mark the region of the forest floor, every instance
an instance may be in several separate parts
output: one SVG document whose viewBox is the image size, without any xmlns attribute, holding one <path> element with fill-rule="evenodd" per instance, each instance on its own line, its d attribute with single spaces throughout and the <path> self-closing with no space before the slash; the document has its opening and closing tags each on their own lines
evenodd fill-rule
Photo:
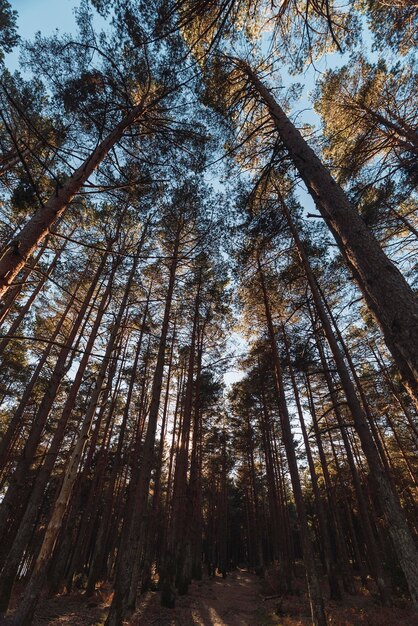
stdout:
<svg viewBox="0 0 418 626">
<path fill-rule="evenodd" d="M 159 595 L 152 591 L 142 596 L 136 613 L 125 626 L 310 626 L 309 607 L 303 592 L 281 599 L 274 593 L 268 579 L 260 580 L 256 575 L 244 570 L 235 570 L 225 579 L 217 577 L 193 583 L 187 596 L 178 598 L 175 610 L 162 608 L 159 603 Z M 111 593 L 103 589 L 97 591 L 94 597 L 87 600 L 80 592 L 59 596 L 42 602 L 32 626 L 100 626 L 104 623 L 111 598 Z M 418 626 L 418 620 L 407 604 L 401 602 L 397 607 L 380 607 L 368 593 L 355 596 L 345 596 L 343 603 L 327 602 L 327 612 L 330 626 Z"/>
</svg>

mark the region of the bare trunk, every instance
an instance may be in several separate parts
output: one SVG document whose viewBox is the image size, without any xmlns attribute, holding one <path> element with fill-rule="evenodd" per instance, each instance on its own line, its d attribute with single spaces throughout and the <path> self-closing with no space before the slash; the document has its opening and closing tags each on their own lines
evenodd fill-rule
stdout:
<svg viewBox="0 0 418 626">
<path fill-rule="evenodd" d="M 307 579 L 308 592 L 311 610 L 312 623 L 316 626 L 326 626 L 327 622 L 318 574 L 316 568 L 313 548 L 299 474 L 290 421 L 284 389 L 280 360 L 277 348 L 273 322 L 270 309 L 269 300 L 260 260 L 258 257 L 258 269 L 263 295 L 266 319 L 272 353 L 279 408 L 283 438 L 291 479 L 299 523 L 299 527 Z"/>
<path fill-rule="evenodd" d="M 186 594 L 191 577 L 189 535 L 189 520 L 187 516 L 187 503 L 190 496 L 188 487 L 187 474 L 190 434 L 192 415 L 197 327 L 199 314 L 201 279 L 200 275 L 196 294 L 192 333 L 190 342 L 188 366 L 180 444 L 176 460 L 174 478 L 172 512 L 171 527 L 168 534 L 166 545 L 166 554 L 164 560 L 164 570 L 162 576 L 162 594 L 161 599 L 163 606 L 174 606 L 175 599 L 174 578 L 180 594 Z"/>
<path fill-rule="evenodd" d="M 2 297 L 13 284 L 14 279 L 27 262 L 40 242 L 44 239 L 53 225 L 63 213 L 73 199 L 109 152 L 122 137 L 126 129 L 138 120 L 144 109 L 144 104 L 142 100 L 137 106 L 133 108 L 100 144 L 96 148 L 93 152 L 62 186 L 57 186 L 55 192 L 44 205 L 35 212 L 33 216 L 22 229 L 16 238 L 8 244 L 1 254 L 0 263 L 0 297 Z"/>
<path fill-rule="evenodd" d="M 8 344 L 13 338 L 20 325 L 28 313 L 33 303 L 39 294 L 49 278 L 54 271 L 56 266 L 65 247 L 65 243 L 56 253 L 50 265 L 45 273 L 41 277 L 37 285 L 21 308 L 18 314 L 12 322 L 7 330 L 6 336 L 0 341 L 0 355 L 3 353 Z"/>
<path fill-rule="evenodd" d="M 282 329 L 288 364 L 296 405 L 307 457 L 319 523 L 320 533 L 324 551 L 326 570 L 327 572 L 331 599 L 336 600 L 341 600 L 342 596 L 341 592 L 339 571 L 332 551 L 330 535 L 327 522 L 324 504 L 319 488 L 317 476 L 308 435 L 305 423 L 297 385 L 292 366 L 288 341 L 283 323 L 282 323 Z"/>
<path fill-rule="evenodd" d="M 328 317 L 314 276 L 304 249 L 286 206 L 282 200 L 282 209 L 287 220 L 297 247 L 301 262 L 307 277 L 319 316 L 329 345 L 334 358 L 354 424 L 370 469 L 370 477 L 375 487 L 377 497 L 387 520 L 389 531 L 402 569 L 405 575 L 413 602 L 418 606 L 418 552 L 397 496 L 394 492 L 391 483 L 383 467 L 376 447 L 369 429 L 366 417 L 357 395 L 342 354 L 334 334 Z M 378 574 L 378 582 L 383 598 L 385 593 L 385 581 Z"/>
<path fill-rule="evenodd" d="M 143 446 L 139 477 L 135 490 L 132 515 L 127 518 L 123 532 L 120 550 L 118 557 L 118 564 L 114 596 L 105 626 L 119 626 L 128 608 L 127 604 L 131 585 L 131 579 L 141 533 L 141 517 L 145 514 L 148 504 L 148 495 L 154 455 L 155 439 L 161 395 L 167 338 L 178 259 L 180 240 L 180 225 L 179 225 L 173 250 L 170 274 L 157 358 L 153 381 L 147 428 Z"/>
<path fill-rule="evenodd" d="M 3 532 L 14 509 L 16 500 L 21 501 L 21 494 L 25 487 L 29 469 L 33 460 L 52 406 L 65 375 L 70 369 L 78 343 L 81 337 L 79 331 L 81 327 L 90 302 L 84 300 L 73 324 L 65 345 L 61 349 L 50 379 L 49 385 L 43 397 L 38 410 L 34 418 L 30 432 L 13 476 L 10 481 L 8 489 L 0 507 L 0 531 Z M 75 293 L 71 297 L 70 304 L 75 298 Z M 70 303 L 67 308 L 69 310 Z"/>
<path fill-rule="evenodd" d="M 15 301 L 19 296 L 23 287 L 41 259 L 48 245 L 48 237 L 45 237 L 42 245 L 39 249 L 37 254 L 33 258 L 32 262 L 27 264 L 27 266 L 22 274 L 20 282 L 8 291 L 6 296 L 3 299 L 2 305 L 0 307 L 0 325 L 3 324 Z"/>
<path fill-rule="evenodd" d="M 67 306 L 59 320 L 50 338 L 50 343 L 48 343 L 26 387 L 5 433 L 0 443 L 0 471 L 3 471 L 7 460 L 7 455 L 12 445 L 18 430 L 21 425 L 25 409 L 33 392 L 42 370 L 52 350 L 54 343 L 57 339 L 65 322 L 66 316 L 70 311 L 73 305 L 80 287 L 79 282 Z"/>
<path fill-rule="evenodd" d="M 404 379 L 407 390 L 415 399 L 418 395 L 418 337 L 416 331 L 418 324 L 418 315 L 417 304 L 412 290 L 400 272 L 384 253 L 374 236 L 367 228 L 357 211 L 350 203 L 345 193 L 279 106 L 270 92 L 259 79 L 256 74 L 245 62 L 236 60 L 238 67 L 244 72 L 267 107 L 280 137 L 317 207 L 331 231 L 370 309 L 381 327 L 387 344 Z"/>
<path fill-rule="evenodd" d="M 120 332 L 120 326 L 122 319 L 126 312 L 126 307 L 132 283 L 136 270 L 138 258 L 135 257 L 125 288 L 123 297 L 109 339 L 98 375 L 80 431 L 77 437 L 67 465 L 64 471 L 64 478 L 47 527 L 45 533 L 41 548 L 36 560 L 32 574 L 16 614 L 15 621 L 19 624 L 30 624 L 41 592 L 44 584 L 49 563 L 58 537 L 77 476 L 78 471 L 89 436 L 98 404 L 103 392 L 103 387 L 111 361 L 115 357 L 114 353 Z M 109 388 L 108 384 L 103 401 L 105 401 Z"/>
<path fill-rule="evenodd" d="M 76 398 L 100 325 L 101 321 L 107 305 L 112 282 L 110 279 L 101 300 L 96 318 L 80 364 L 56 428 L 44 462 L 39 471 L 31 491 L 30 498 L 15 538 L 8 554 L 6 562 L 0 574 L 0 611 L 6 611 L 9 601 L 12 588 L 22 556 L 31 537 L 32 532 L 44 495 L 45 490 L 56 460 L 69 418 L 74 407 Z M 86 299 L 89 303 L 103 268 L 104 262 L 99 268 L 87 294 Z"/>
</svg>

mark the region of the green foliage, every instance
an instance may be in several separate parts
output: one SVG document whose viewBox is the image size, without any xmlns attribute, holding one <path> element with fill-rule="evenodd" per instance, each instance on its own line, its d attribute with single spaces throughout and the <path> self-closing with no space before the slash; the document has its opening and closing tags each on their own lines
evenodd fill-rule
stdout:
<svg viewBox="0 0 418 626">
<path fill-rule="evenodd" d="M 402 54 L 406 54 L 416 48 L 418 41 L 417 37 L 418 27 L 418 8 L 415 2 L 411 2 L 408 0 L 399 0 L 389 3 L 384 0 L 356 0 L 360 10 L 366 12 L 370 28 L 375 36 L 376 45 L 380 50 L 384 50 L 387 45 Z"/>
<path fill-rule="evenodd" d="M 0 62 L 2 62 L 4 58 L 4 53 L 10 52 L 18 43 L 20 38 L 17 32 L 16 22 L 17 20 L 17 11 L 13 10 L 8 0 L 0 0 Z"/>
<path fill-rule="evenodd" d="M 321 82 L 315 107 L 323 120 L 326 143 L 324 154 L 331 162 L 340 181 L 345 182 L 358 175 L 366 167 L 375 172 L 375 178 L 381 178 L 383 172 L 394 174 L 400 171 L 411 186 L 415 185 L 418 174 L 416 168 L 416 156 L 418 148 L 414 104 L 418 95 L 417 90 L 416 70 L 413 64 L 405 67 L 399 66 L 388 68 L 383 58 L 373 65 L 360 55 L 354 58 L 352 63 L 338 70 L 328 72 Z"/>
</svg>

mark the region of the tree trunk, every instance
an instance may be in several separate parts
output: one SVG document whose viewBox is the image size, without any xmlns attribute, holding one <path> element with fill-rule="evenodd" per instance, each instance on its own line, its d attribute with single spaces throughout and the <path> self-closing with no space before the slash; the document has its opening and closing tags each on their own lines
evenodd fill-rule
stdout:
<svg viewBox="0 0 418 626">
<path fill-rule="evenodd" d="M 18 284 L 11 288 L 3 299 L 3 303 L 0 307 L 0 325 L 2 325 L 13 305 L 15 301 L 18 297 L 23 287 L 27 282 L 30 276 L 36 267 L 47 247 L 49 238 L 45 237 L 42 244 L 39 249 L 37 254 L 33 257 L 32 263 L 28 263 L 27 266 L 22 274 L 21 279 Z"/>
<path fill-rule="evenodd" d="M 162 592 L 161 601 L 164 606 L 173 606 L 175 601 L 174 582 L 173 574 L 175 570 L 176 585 L 180 594 L 186 594 L 191 577 L 191 571 L 189 537 L 189 525 L 190 521 L 187 517 L 187 503 L 190 496 L 187 478 L 189 444 L 192 415 L 197 327 L 199 315 L 201 280 L 201 272 L 199 272 L 199 278 L 195 300 L 192 334 L 190 342 L 188 366 L 180 444 L 176 460 L 173 491 L 171 527 L 167 537 L 161 588 Z"/>
<path fill-rule="evenodd" d="M 179 252 L 181 227 L 179 223 L 173 249 L 168 288 L 166 298 L 164 314 L 161 330 L 158 352 L 152 387 L 147 428 L 143 446 L 139 477 L 134 494 L 134 501 L 130 504 L 133 508 L 132 515 L 128 516 L 123 531 L 120 549 L 118 556 L 118 565 L 116 575 L 115 590 L 109 614 L 105 626 L 120 626 L 127 609 L 128 594 L 130 590 L 132 573 L 135 566 L 135 560 L 141 533 L 141 517 L 145 514 L 148 504 L 148 494 L 154 456 L 155 439 L 159 410 L 164 367 L 166 346 Z"/>
<path fill-rule="evenodd" d="M 390 534 L 402 569 L 406 578 L 413 602 L 418 607 L 418 552 L 397 496 L 394 492 L 391 483 L 381 463 L 379 455 L 368 426 L 367 420 L 358 398 L 340 349 L 334 334 L 319 291 L 316 280 L 301 242 L 286 205 L 282 200 L 281 205 L 296 244 L 301 264 L 304 269 L 327 340 L 334 358 L 350 411 L 366 458 L 370 469 L 370 477 L 375 487 L 376 494 L 387 521 Z M 379 579 L 379 586 L 383 595 L 385 586 L 384 579 Z"/>
<path fill-rule="evenodd" d="M 0 355 L 3 353 L 8 344 L 13 338 L 20 325 L 26 316 L 35 300 L 46 283 L 49 277 L 53 273 L 56 266 L 65 247 L 66 242 L 56 253 L 46 272 L 43 273 L 38 283 L 21 308 L 18 314 L 12 322 L 7 330 L 7 334 L 0 342 Z"/>
<path fill-rule="evenodd" d="M 87 596 L 92 594 L 95 590 L 96 583 L 101 573 L 105 556 L 105 548 L 107 544 L 110 528 L 111 517 L 114 503 L 113 501 L 116 484 L 122 461 L 122 449 L 124 442 L 129 414 L 132 401 L 132 396 L 135 384 L 138 364 L 141 353 L 143 341 L 145 324 L 148 316 L 152 285 L 151 283 L 146 300 L 139 337 L 136 349 L 134 361 L 124 408 L 121 425 L 119 431 L 117 447 L 109 485 L 104 499 L 103 510 L 103 519 L 101 520 L 88 577 L 86 592 Z"/>
<path fill-rule="evenodd" d="M 86 298 L 80 308 L 68 336 L 65 344 L 60 351 L 46 391 L 43 397 L 38 410 L 34 418 L 31 429 L 15 471 L 0 507 L 0 532 L 4 532 L 10 516 L 14 509 L 16 500 L 22 501 L 22 494 L 25 488 L 29 469 L 32 463 L 51 409 L 63 379 L 70 368 L 75 354 L 74 350 L 81 338 L 79 331 L 90 303 Z M 76 298 L 74 293 L 70 299 L 70 303 Z"/>
<path fill-rule="evenodd" d="M 8 554 L 6 562 L 0 574 L 0 611 L 6 611 L 9 601 L 12 588 L 20 562 L 32 533 L 35 522 L 44 497 L 45 490 L 56 460 L 69 418 L 74 407 L 78 391 L 82 381 L 83 377 L 107 304 L 113 280 L 109 280 L 107 288 L 103 294 L 99 305 L 97 314 L 77 372 L 59 419 L 44 462 L 38 473 L 30 494 L 30 498 L 15 538 Z M 86 300 L 90 303 L 91 299 L 104 265 L 103 261 L 86 295 Z"/>
<path fill-rule="evenodd" d="M 22 396 L 5 433 L 0 443 L 0 471 L 3 471 L 7 460 L 7 455 L 12 445 L 17 431 L 21 425 L 24 412 L 44 366 L 61 331 L 67 316 L 75 302 L 77 295 L 81 285 L 79 281 L 71 297 L 50 338 L 50 343 L 48 343 L 32 375 L 30 380 L 26 386 Z M 85 272 L 81 280 L 84 278 Z"/>
<path fill-rule="evenodd" d="M 63 185 L 57 185 L 55 192 L 41 208 L 37 209 L 33 216 L 22 229 L 14 240 L 10 242 L 2 252 L 0 259 L 0 299 L 13 284 L 14 279 L 27 262 L 40 242 L 44 239 L 53 225 L 63 213 L 73 199 L 110 151 L 122 137 L 125 131 L 139 119 L 144 110 L 145 104 L 142 100 L 139 104 L 133 108 L 97 147 L 91 154 Z"/>
<path fill-rule="evenodd" d="M 416 399 L 418 395 L 418 335 L 416 331 L 418 324 L 418 313 L 417 304 L 412 290 L 400 272 L 384 253 L 374 236 L 367 228 L 357 211 L 351 204 L 342 188 L 338 185 L 329 172 L 292 123 L 287 117 L 270 92 L 244 60 L 235 60 L 238 67 L 245 73 L 259 96 L 267 107 L 280 137 L 317 207 L 330 229 L 357 283 L 382 330 L 387 344 L 402 375 L 408 392 Z"/>
<path fill-rule="evenodd" d="M 322 440 L 320 433 L 313 399 L 308 390 L 310 411 L 322 470 L 326 487 L 327 495 L 330 506 L 331 517 L 333 522 L 331 526 L 334 531 L 335 541 L 339 555 L 339 566 L 341 570 L 345 590 L 351 594 L 355 593 L 354 582 L 352 572 L 350 569 L 349 558 L 343 535 L 343 526 L 340 513 L 334 491 Z M 333 441 L 330 433 L 330 442 L 334 452 Z M 339 471 L 339 464 L 336 469 Z"/>
<path fill-rule="evenodd" d="M 174 319 L 173 328 L 166 381 L 165 391 L 165 395 L 158 451 L 158 459 L 154 483 L 154 490 L 148 528 L 148 537 L 144 548 L 145 552 L 142 583 L 141 590 L 144 591 L 149 587 L 151 576 L 151 568 L 153 555 L 158 553 L 159 558 L 161 555 L 162 535 L 161 506 L 161 476 L 163 464 L 163 457 L 169 406 L 171 377 L 172 371 L 174 349 L 176 337 L 176 319 Z"/>
<path fill-rule="evenodd" d="M 41 548 L 36 560 L 32 574 L 16 614 L 15 622 L 23 625 L 30 624 L 41 592 L 44 584 L 49 564 L 72 492 L 85 447 L 87 443 L 98 404 L 103 391 L 104 380 L 108 374 L 109 365 L 114 357 L 114 353 L 120 333 L 120 325 L 126 310 L 128 299 L 138 262 L 138 256 L 135 256 L 125 287 L 123 295 L 111 333 L 93 391 L 78 435 L 67 465 L 64 471 L 64 478 L 47 527 L 45 533 Z M 102 401 L 104 402 L 110 389 L 108 384 Z M 139 248 L 141 248 L 145 234 L 145 228 Z"/>
<path fill-rule="evenodd" d="M 307 579 L 308 592 L 311 610 L 312 623 L 316 626 L 326 626 L 327 620 L 320 588 L 320 584 L 316 568 L 313 548 L 310 534 L 297 463 L 290 422 L 285 395 L 280 360 L 277 348 L 273 322 L 271 314 L 269 300 L 259 256 L 257 260 L 258 272 L 262 289 L 266 319 L 272 353 L 275 378 L 283 438 L 287 457 L 298 517 L 301 540 Z"/>
<path fill-rule="evenodd" d="M 284 325 L 282 322 L 282 330 L 288 365 L 289 372 L 291 379 L 299 420 L 301 427 L 311 478 L 312 487 L 314 495 L 320 530 L 320 535 L 322 540 L 324 552 L 326 569 L 330 591 L 330 598 L 333 600 L 341 600 L 342 596 L 340 584 L 340 576 L 331 545 L 331 541 L 325 511 L 324 503 L 320 491 L 310 444 L 304 418 L 297 385 L 291 361 L 288 341 Z"/>
</svg>

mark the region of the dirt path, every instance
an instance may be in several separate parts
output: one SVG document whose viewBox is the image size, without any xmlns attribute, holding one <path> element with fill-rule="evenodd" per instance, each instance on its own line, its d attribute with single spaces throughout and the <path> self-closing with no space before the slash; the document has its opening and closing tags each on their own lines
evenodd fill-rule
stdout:
<svg viewBox="0 0 418 626">
<path fill-rule="evenodd" d="M 255 575 L 240 570 L 230 573 L 226 579 L 218 578 L 193 583 L 187 596 L 179 598 L 175 609 L 164 609 L 158 605 L 158 598 L 145 598 L 143 604 L 129 626 L 257 626 L 262 624 L 261 615 L 259 579 Z"/>
<path fill-rule="evenodd" d="M 159 593 L 148 592 L 141 597 L 138 609 L 132 618 L 125 622 L 125 626 L 268 626 L 273 623 L 262 618 L 264 608 L 260 592 L 260 582 L 257 576 L 246 571 L 237 570 L 228 575 L 227 579 L 206 577 L 203 581 L 192 583 L 187 596 L 177 597 L 175 610 L 161 607 Z M 79 592 L 45 599 L 40 604 L 32 626 L 101 626 L 105 621 L 111 599 L 111 593 L 104 590 L 96 592 L 95 597 L 88 600 Z"/>
<path fill-rule="evenodd" d="M 138 609 L 135 614 L 124 626 L 311 626 L 309 608 L 303 588 L 303 580 L 299 581 L 300 590 L 293 595 L 280 600 L 266 580 L 261 580 L 255 575 L 242 569 L 230 573 L 227 578 L 206 578 L 191 585 L 187 596 L 177 597 L 176 609 L 166 609 L 160 606 L 160 595 L 155 592 L 148 592 L 140 598 Z M 111 589 L 105 587 L 96 591 L 94 597 L 88 599 L 80 592 L 42 599 L 32 626 L 104 626 L 112 596 Z M 409 603 L 402 602 L 396 607 L 380 607 L 370 595 L 359 594 L 355 596 L 345 596 L 343 604 L 327 601 L 328 626 L 418 626 L 418 620 Z"/>
</svg>

